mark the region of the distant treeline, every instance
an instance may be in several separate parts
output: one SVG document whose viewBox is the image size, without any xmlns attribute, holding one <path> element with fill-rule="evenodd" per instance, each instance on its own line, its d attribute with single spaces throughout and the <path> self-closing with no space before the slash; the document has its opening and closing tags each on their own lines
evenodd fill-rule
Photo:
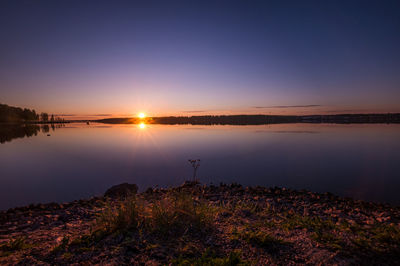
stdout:
<svg viewBox="0 0 400 266">
<path fill-rule="evenodd" d="M 400 123 L 400 113 L 390 113 L 386 114 L 350 114 L 328 115 L 322 115 L 302 116 L 301 119 L 302 122 L 317 123 Z"/>
<path fill-rule="evenodd" d="M 182 124 L 205 125 L 219 124 L 222 125 L 257 125 L 266 124 L 289 123 L 400 123 L 400 113 L 394 114 L 350 114 L 328 115 L 296 116 L 263 115 L 232 115 L 210 116 L 202 116 L 178 117 L 174 116 L 166 117 L 156 117 L 143 119 L 135 118 L 115 118 L 96 120 L 97 122 L 115 124 L 134 124 L 144 122 L 154 124 Z"/>
<path fill-rule="evenodd" d="M 116 124 L 133 124 L 142 122 L 156 124 L 195 124 L 200 125 L 223 124 L 241 125 L 256 124 L 279 123 L 286 123 L 295 122 L 298 118 L 295 116 L 276 116 L 254 115 L 223 115 L 221 116 L 194 116 L 186 117 L 182 116 L 178 117 L 174 116 L 164 117 L 155 117 L 143 119 L 137 118 L 115 118 L 96 120 L 98 122 Z"/>
<path fill-rule="evenodd" d="M 250 124 L 255 125 L 261 124 L 280 123 L 287 123 L 296 122 L 299 118 L 295 116 L 278 116 L 256 115 L 222 115 L 220 116 L 202 116 L 180 117 L 157 117 L 153 118 L 153 123 L 162 124 L 186 124 L 205 125 L 218 124 L 225 125 L 223 124 L 240 125 L 246 125 Z"/>
<path fill-rule="evenodd" d="M 49 118 L 49 114 L 43 112 L 38 115 L 35 110 L 31 109 L 16 107 L 11 106 L 4 104 L 0 104 L 0 123 L 10 123 L 33 122 L 56 123 L 63 123 L 65 119 L 62 119 L 53 115 Z"/>
<path fill-rule="evenodd" d="M 36 112 L 35 110 L 31 110 L 26 108 L 22 109 L 23 108 L 9 106 L 4 104 L 0 104 L 0 122 L 11 122 L 30 121 L 34 121 L 39 120 L 39 116 Z"/>
</svg>

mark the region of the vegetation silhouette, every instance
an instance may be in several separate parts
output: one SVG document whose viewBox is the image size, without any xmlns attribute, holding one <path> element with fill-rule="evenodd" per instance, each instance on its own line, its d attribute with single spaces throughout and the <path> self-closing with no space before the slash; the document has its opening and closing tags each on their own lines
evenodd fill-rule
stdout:
<svg viewBox="0 0 400 266">
<path fill-rule="evenodd" d="M 400 113 L 391 113 L 387 114 L 349 114 L 327 115 L 292 116 L 270 115 L 243 115 L 195 116 L 180 116 L 158 117 L 150 117 L 144 120 L 137 118 L 114 118 L 95 120 L 97 122 L 113 124 L 131 124 L 142 123 L 144 122 L 150 124 L 181 124 L 204 125 L 255 125 L 269 124 L 290 123 L 336 123 L 340 124 L 355 123 L 400 123 Z"/>
<path fill-rule="evenodd" d="M 200 159 L 190 159 L 188 160 L 191 165 L 193 168 L 193 181 L 197 181 L 197 171 L 200 166 Z"/>
<path fill-rule="evenodd" d="M 48 114 L 43 112 L 40 114 L 41 121 L 46 122 L 48 121 Z"/>
<path fill-rule="evenodd" d="M 0 123 L 53 123 L 51 124 L 58 123 L 65 123 L 66 121 L 59 117 L 57 117 L 52 114 L 49 120 L 49 114 L 44 112 L 37 114 L 35 110 L 31 110 L 26 108 L 23 109 L 19 107 L 15 107 L 4 104 L 0 104 Z"/>
<path fill-rule="evenodd" d="M 5 104 L 0 104 L 0 122 L 7 123 L 15 122 L 32 121 L 36 121 L 39 119 L 39 115 L 37 114 L 35 110 L 31 110 L 26 108 L 22 109 L 23 108 L 9 106 Z"/>
</svg>

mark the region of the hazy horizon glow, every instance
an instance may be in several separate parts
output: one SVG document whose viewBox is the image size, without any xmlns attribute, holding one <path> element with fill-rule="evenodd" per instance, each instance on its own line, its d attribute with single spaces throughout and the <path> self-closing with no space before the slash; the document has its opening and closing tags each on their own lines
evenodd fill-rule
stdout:
<svg viewBox="0 0 400 266">
<path fill-rule="evenodd" d="M 400 112 L 400 5 L 399 1 L 160 1 L 147 1 L 139 3 L 135 1 L 1 1 L 0 6 L 0 102 L 70 117 L 94 118 L 136 116 L 140 111 L 149 116 L 180 115 L 241 114 L 319 114 L 381 112 Z"/>
</svg>

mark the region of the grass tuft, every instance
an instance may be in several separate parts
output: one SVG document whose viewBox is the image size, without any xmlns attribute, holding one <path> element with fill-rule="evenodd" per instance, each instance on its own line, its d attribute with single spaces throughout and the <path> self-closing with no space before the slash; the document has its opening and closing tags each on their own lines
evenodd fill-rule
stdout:
<svg viewBox="0 0 400 266">
<path fill-rule="evenodd" d="M 152 204 L 151 214 L 147 222 L 150 230 L 165 236 L 176 235 L 199 233 L 203 233 L 209 230 L 211 227 L 213 219 L 213 211 L 207 204 L 200 202 L 194 200 L 191 195 L 183 193 L 177 193 L 171 197 L 165 198 Z"/>
<path fill-rule="evenodd" d="M 115 206 L 111 206 L 110 204 L 107 204 L 104 210 L 100 215 L 97 220 L 94 232 L 102 231 L 109 234 L 114 233 L 118 231 L 131 230 L 137 229 L 140 223 L 139 214 L 139 208 L 137 202 L 136 197 L 132 196 L 120 202 Z"/>
<path fill-rule="evenodd" d="M 214 211 L 210 206 L 203 202 L 194 200 L 192 196 L 183 192 L 177 192 L 151 203 L 143 201 L 139 201 L 134 197 L 112 204 L 108 204 L 98 218 L 92 232 L 90 239 L 96 241 L 100 241 L 106 236 L 113 234 L 120 234 L 127 235 L 127 233 L 137 231 L 141 234 L 154 234 L 159 237 L 181 236 L 187 234 L 201 234 L 207 232 L 211 229 L 214 216 Z"/>
<path fill-rule="evenodd" d="M 32 246 L 31 244 L 27 244 L 26 242 L 26 238 L 24 237 L 18 237 L 18 238 L 10 240 L 9 242 L 0 246 L 0 250 L 7 251 L 14 251 L 26 249 L 31 248 Z"/>
</svg>

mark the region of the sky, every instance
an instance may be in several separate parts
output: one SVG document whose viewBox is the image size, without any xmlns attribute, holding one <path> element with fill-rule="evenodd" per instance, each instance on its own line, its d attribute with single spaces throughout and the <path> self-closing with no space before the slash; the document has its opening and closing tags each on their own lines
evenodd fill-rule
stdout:
<svg viewBox="0 0 400 266">
<path fill-rule="evenodd" d="M 0 4 L 0 102 L 61 115 L 96 117 L 119 116 L 131 116 L 143 111 L 150 115 L 256 114 L 318 114 L 384 112 L 400 112 L 400 1 L 283 1 L 167 1 L 86 1 L 82 0 L 56 1 L 38 1 L 2 0 Z"/>
</svg>

